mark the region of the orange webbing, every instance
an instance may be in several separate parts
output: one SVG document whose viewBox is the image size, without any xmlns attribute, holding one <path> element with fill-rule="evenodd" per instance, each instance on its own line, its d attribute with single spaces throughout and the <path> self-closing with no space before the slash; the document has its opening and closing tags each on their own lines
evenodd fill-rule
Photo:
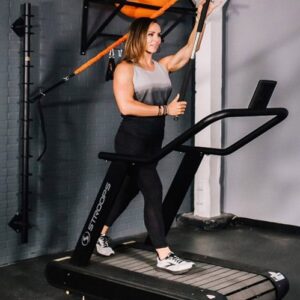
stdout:
<svg viewBox="0 0 300 300">
<path fill-rule="evenodd" d="M 72 73 L 76 75 L 77 75 L 84 71 L 99 60 L 113 49 L 122 43 L 125 42 L 128 37 L 128 33 L 113 43 L 105 49 L 79 67 Z M 154 19 L 163 14 L 166 10 L 177 2 L 177 0 L 170 0 L 158 10 L 152 14 L 150 18 Z"/>
</svg>

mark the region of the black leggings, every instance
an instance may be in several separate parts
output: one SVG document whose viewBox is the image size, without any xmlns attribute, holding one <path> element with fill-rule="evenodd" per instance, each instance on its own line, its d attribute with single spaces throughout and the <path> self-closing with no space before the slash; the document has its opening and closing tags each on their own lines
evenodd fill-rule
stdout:
<svg viewBox="0 0 300 300">
<path fill-rule="evenodd" d="M 152 243 L 155 248 L 162 248 L 168 246 L 165 237 L 165 232 L 162 214 L 162 185 L 156 169 L 156 163 L 139 166 L 133 166 L 131 167 L 113 207 L 106 221 L 106 225 L 110 227 L 114 222 L 126 208 L 132 199 L 137 195 L 140 190 L 143 195 L 144 199 L 144 222 Z M 125 131 L 120 128 L 116 136 L 115 143 L 115 149 L 117 153 L 139 156 L 140 157 L 150 157 L 156 153 L 161 149 L 162 137 L 155 137 L 143 139 Z"/>
</svg>

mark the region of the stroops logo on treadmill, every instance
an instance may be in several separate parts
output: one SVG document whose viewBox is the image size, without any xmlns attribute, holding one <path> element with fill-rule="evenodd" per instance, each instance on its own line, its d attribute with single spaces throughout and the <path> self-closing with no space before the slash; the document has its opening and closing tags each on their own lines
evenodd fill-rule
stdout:
<svg viewBox="0 0 300 300">
<path fill-rule="evenodd" d="M 95 226 L 95 224 L 102 209 L 104 202 L 105 204 L 106 196 L 107 192 L 110 190 L 111 186 L 112 185 L 108 182 L 107 182 L 103 191 L 100 198 L 93 215 L 87 229 L 83 234 L 81 239 L 81 243 L 83 246 L 87 246 L 90 242 L 91 238 L 91 233 L 93 230 Z"/>
</svg>

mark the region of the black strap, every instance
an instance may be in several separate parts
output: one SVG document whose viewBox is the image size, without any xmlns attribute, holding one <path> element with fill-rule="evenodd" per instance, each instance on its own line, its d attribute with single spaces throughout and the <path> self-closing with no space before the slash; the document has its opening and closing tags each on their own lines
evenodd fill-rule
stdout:
<svg viewBox="0 0 300 300">
<path fill-rule="evenodd" d="M 193 57 L 193 53 L 192 56 L 188 62 L 186 68 L 184 78 L 181 86 L 180 93 L 180 100 L 185 99 L 187 88 L 189 81 L 191 73 L 194 60 Z M 197 28 L 197 32 L 196 36 L 200 34 L 203 30 L 205 21 L 207 14 L 208 9 L 210 2 L 210 0 L 207 0 L 203 6 L 203 8 L 201 12 L 200 20 Z M 197 39 L 195 39 L 195 43 L 197 43 Z"/>
<path fill-rule="evenodd" d="M 42 153 L 41 153 L 36 161 L 40 161 L 45 153 L 47 149 L 47 137 L 45 123 L 44 115 L 42 106 L 41 99 L 46 96 L 47 93 L 52 90 L 66 82 L 71 78 L 75 76 L 75 75 L 76 74 L 72 73 L 61 79 L 50 87 L 44 90 L 40 89 L 39 93 L 35 96 L 29 99 L 30 104 L 31 103 L 35 103 L 37 102 L 39 116 L 40 118 L 40 122 L 44 143 L 44 145 Z"/>
<path fill-rule="evenodd" d="M 47 149 L 47 136 L 46 132 L 44 116 L 41 100 L 41 98 L 40 97 L 37 101 L 38 112 L 39 114 L 41 128 L 44 142 L 44 146 L 42 152 L 39 156 L 37 160 L 38 161 L 40 161 L 44 155 Z"/>
</svg>

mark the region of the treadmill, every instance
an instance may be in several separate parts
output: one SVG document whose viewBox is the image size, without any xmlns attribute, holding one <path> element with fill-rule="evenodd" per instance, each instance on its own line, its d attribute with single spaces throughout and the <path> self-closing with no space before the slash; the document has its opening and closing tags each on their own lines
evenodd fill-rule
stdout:
<svg viewBox="0 0 300 300">
<path fill-rule="evenodd" d="M 93 253 L 99 234 L 99 230 L 104 224 L 106 217 L 112 206 L 124 181 L 129 168 L 135 164 L 145 164 L 158 161 L 173 151 L 179 151 L 185 154 L 165 197 L 163 204 L 163 213 L 165 225 L 166 235 L 170 229 L 186 193 L 202 160 L 205 155 L 228 155 L 241 148 L 285 119 L 289 112 L 284 108 L 266 108 L 276 85 L 275 81 L 260 79 L 248 108 L 242 109 L 225 109 L 209 115 L 198 122 L 164 147 L 160 153 L 150 159 L 104 152 L 99 152 L 99 158 L 104 159 L 111 162 L 93 206 L 78 240 L 76 247 L 71 256 L 58 258 L 48 264 L 46 268 L 46 276 L 49 283 L 54 286 L 88 298 L 131 300 L 195 300 L 220 299 L 239 300 L 254 299 L 267 300 L 282 299 L 288 293 L 289 285 L 287 277 L 277 270 L 266 270 L 259 267 L 248 266 L 220 259 L 187 252 L 178 252 L 179 257 L 196 262 L 195 268 L 183 275 L 176 275 L 161 271 L 155 268 L 156 262 L 156 254 L 148 237 L 144 242 L 129 241 L 119 245 L 113 257 L 100 257 Z M 205 128 L 215 122 L 230 118 L 259 117 L 269 116 L 268 120 L 261 125 L 226 148 L 197 147 L 184 145 L 186 141 Z"/>
</svg>

